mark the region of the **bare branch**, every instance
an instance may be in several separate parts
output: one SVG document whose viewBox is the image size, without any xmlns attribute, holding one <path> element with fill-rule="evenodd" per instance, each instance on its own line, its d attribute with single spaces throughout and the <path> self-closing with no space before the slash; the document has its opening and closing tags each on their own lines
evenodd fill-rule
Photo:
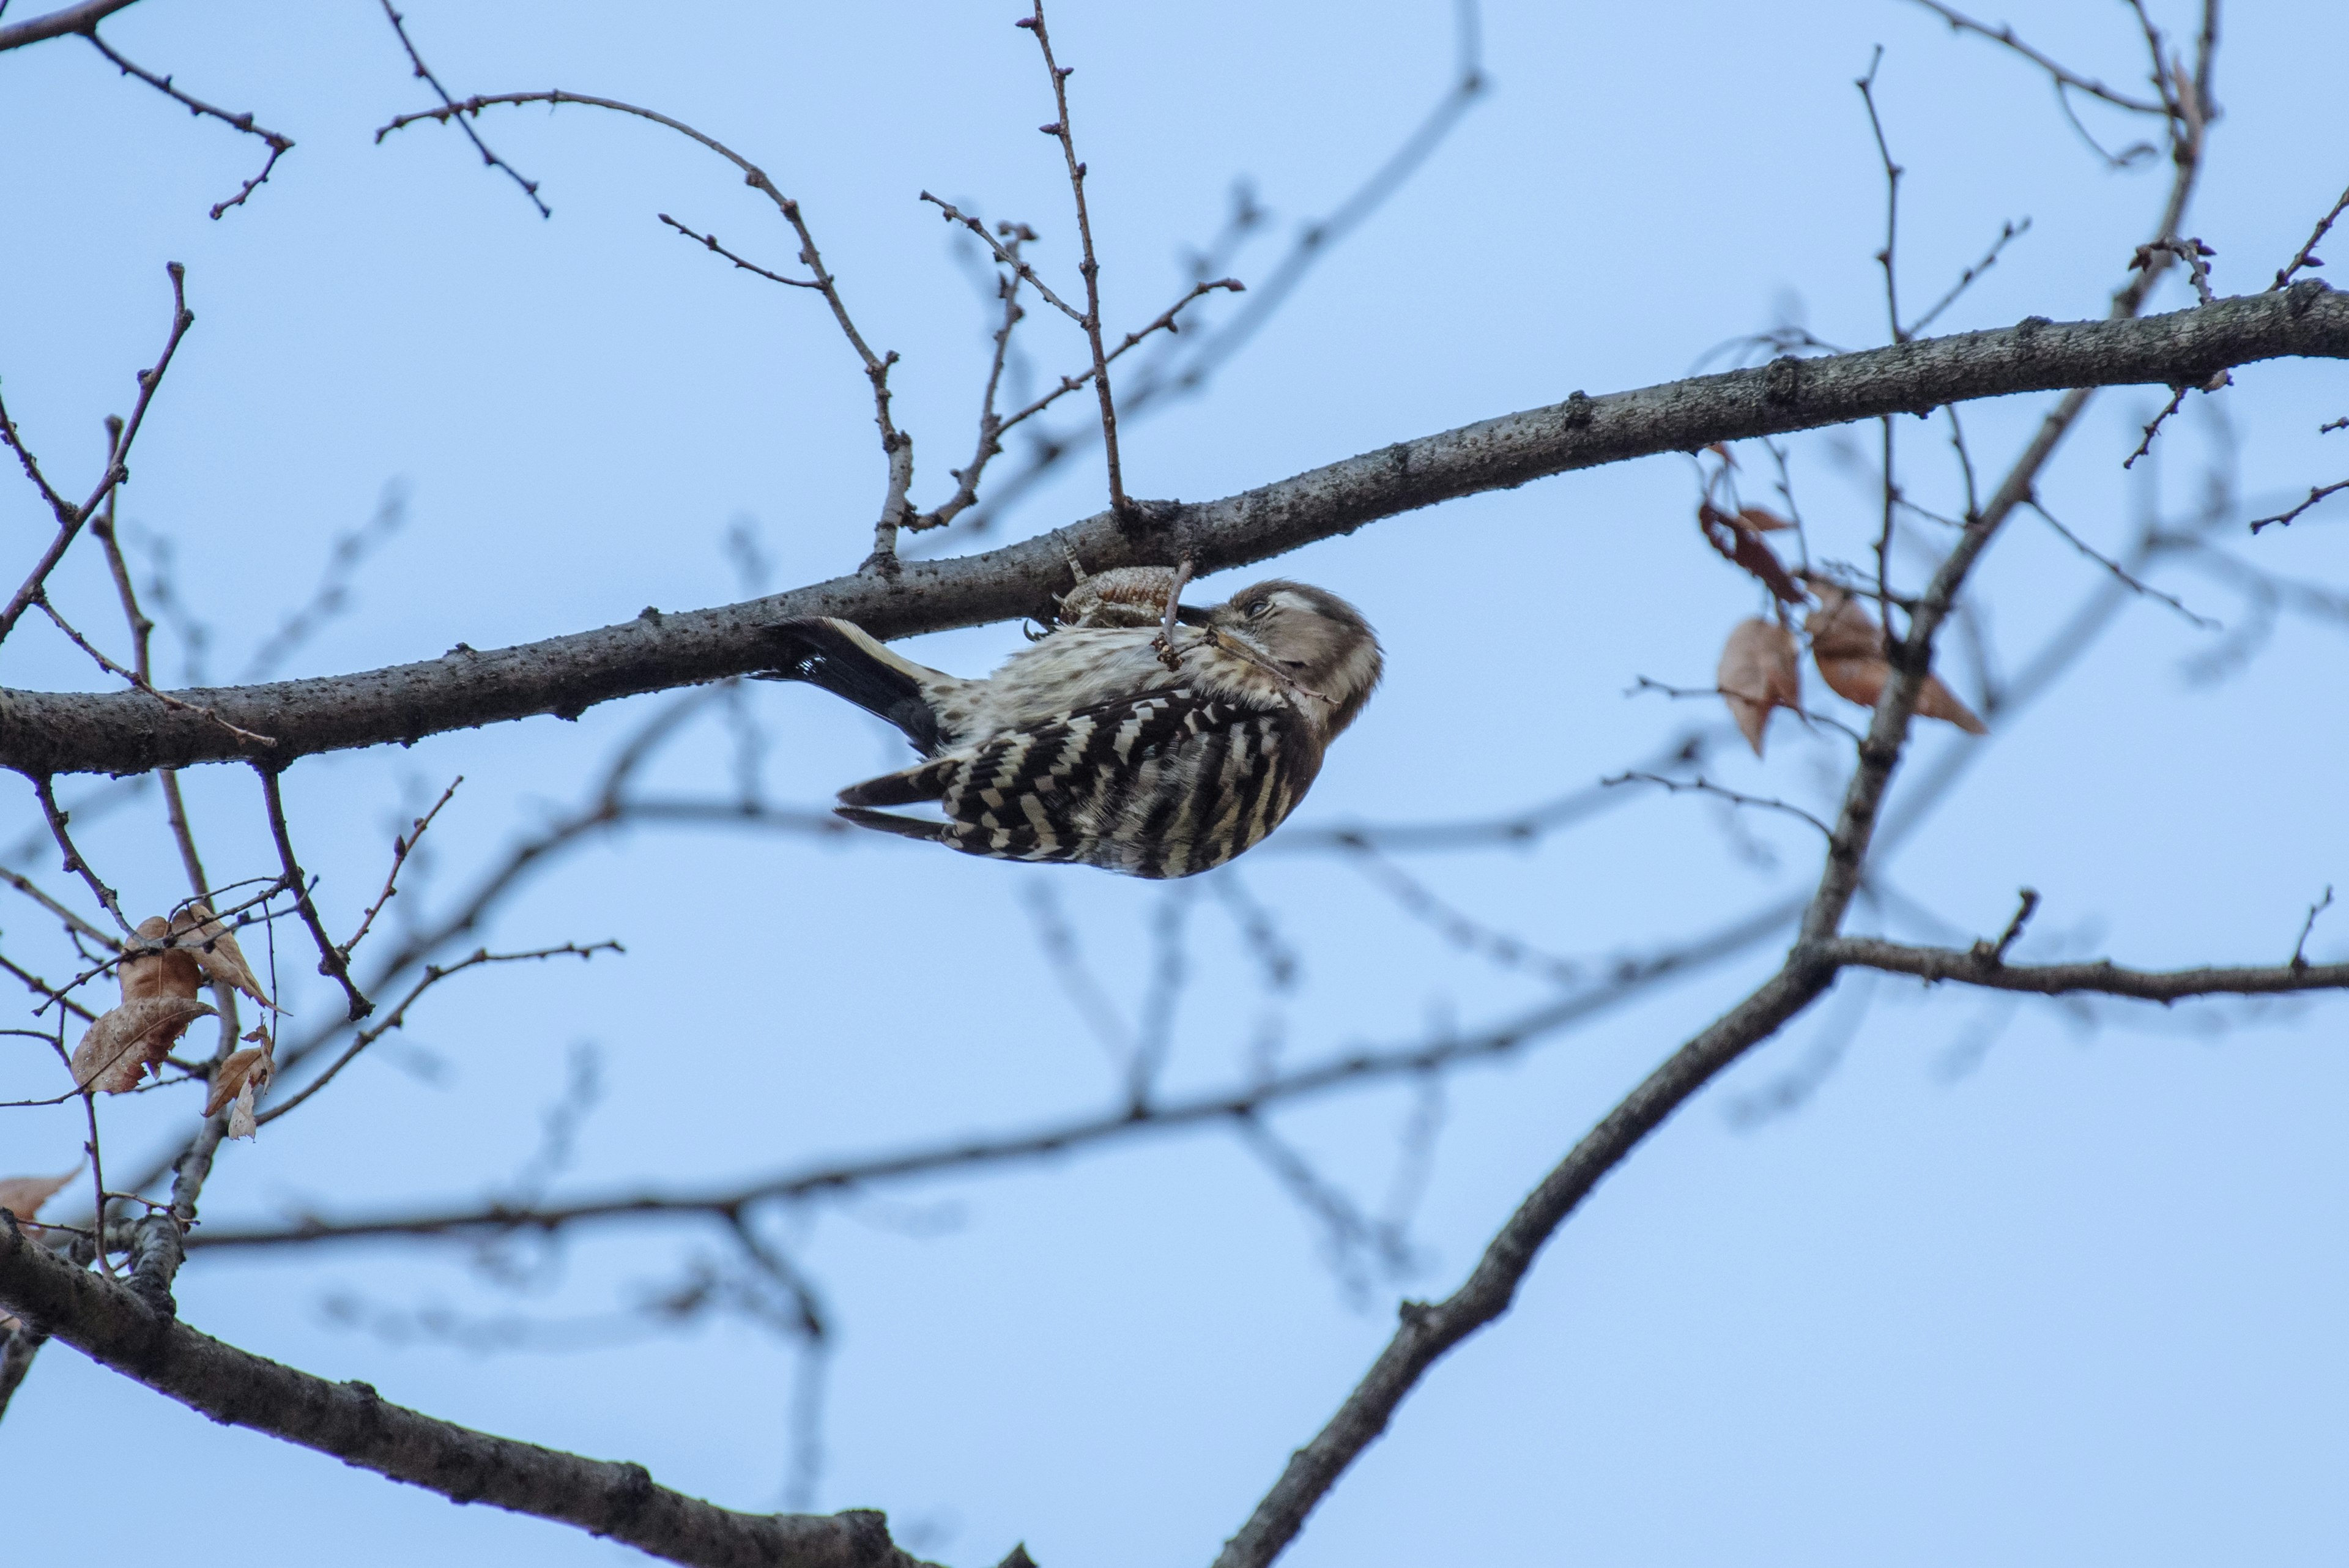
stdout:
<svg viewBox="0 0 2349 1568">
<path fill-rule="evenodd" d="M 32 779 L 35 791 L 52 835 L 63 853 L 63 869 L 81 877 L 101 906 L 115 919 L 121 931 L 128 937 L 134 928 L 123 914 L 115 891 L 101 881 L 72 841 L 67 829 L 67 814 L 57 805 L 50 778 L 44 776 Z"/>
<path fill-rule="evenodd" d="M 338 1220 L 309 1217 L 284 1225 L 239 1228 L 211 1223 L 189 1240 L 191 1248 L 276 1246 L 320 1241 L 533 1230 L 543 1231 L 667 1213 L 727 1214 L 753 1205 L 855 1190 L 946 1170 L 978 1169 L 1037 1159 L 1140 1137 L 1226 1125 L 1233 1118 L 1342 1089 L 1418 1076 L 1457 1064 L 1504 1058 L 1647 992 L 1660 983 L 1702 971 L 1784 931 L 1799 912 L 1800 901 L 1779 899 L 1694 940 L 1646 957 L 1616 959 L 1600 967 L 1603 977 L 1572 994 L 1470 1034 L 1447 1033 L 1382 1050 L 1361 1050 L 1212 1093 L 1154 1099 L 1139 1117 L 1123 1096 L 1103 1112 L 993 1137 L 961 1137 L 851 1160 L 818 1164 L 701 1191 L 634 1190 L 525 1209 L 495 1202 L 427 1213 Z"/>
<path fill-rule="evenodd" d="M 823 286 L 812 279 L 800 279 L 785 276 L 745 260 L 719 243 L 714 235 L 703 235 L 665 213 L 658 213 L 658 221 L 732 263 L 737 269 L 747 271 L 785 286 L 819 290 Z"/>
<path fill-rule="evenodd" d="M 1692 780 L 1678 780 L 1653 774 L 1630 772 L 1600 781 L 1603 786 L 1616 786 L 1631 782 L 1658 785 L 1673 794 L 1687 791 L 1713 795 L 1734 805 L 1773 810 L 1795 816 L 1832 839 L 1835 830 L 1811 813 L 1782 800 L 1751 795 L 1712 783 L 1700 775 Z"/>
<path fill-rule="evenodd" d="M 2190 624 L 2204 630 L 2220 629 L 2220 623 L 2194 612 L 2175 597 L 2152 587 L 2130 573 L 2121 564 L 2087 544 L 2049 513 L 2034 494 L 2026 504 L 2075 549 L 2109 572 L 2114 577 L 2136 593 L 2166 605 Z"/>
<path fill-rule="evenodd" d="M 2289 525 L 2302 514 L 2331 495 L 2349 489 L 2349 480 L 2312 488 L 2307 497 L 2283 513 L 2253 520 L 2249 525 L 2250 532 L 2255 535 L 2269 524 Z"/>
<path fill-rule="evenodd" d="M 2293 953 L 2287 966 L 2296 971 L 2303 971 L 2309 967 L 2304 955 L 2305 945 L 2320 915 L 2334 902 L 2333 887 L 2328 884 L 2321 899 L 2312 904 L 2295 943 Z"/>
<path fill-rule="evenodd" d="M 1992 28 L 1937 0 L 1916 0 L 1949 23 L 1952 31 L 1971 32 L 2002 45 L 2039 67 L 2063 87 L 2078 90 L 2129 111 L 2142 114 L 2165 116 L 2170 111 L 2168 104 L 2152 102 L 2117 92 L 2096 80 L 2078 75 L 2022 41 L 2007 25 Z"/>
<path fill-rule="evenodd" d="M 0 53 L 50 38 L 78 34 L 89 34 L 102 19 L 134 4 L 137 0 L 84 0 L 80 3 L 0 28 Z"/>
<path fill-rule="evenodd" d="M 1032 32 L 1048 69 L 1057 112 L 1055 120 L 1039 129 L 1057 139 L 1062 151 L 1077 221 L 1081 256 L 1080 269 L 1085 287 L 1086 309 L 1079 322 L 1086 335 L 1092 359 L 1092 381 L 1097 393 L 1112 514 L 1123 520 L 1133 510 L 1124 489 L 1117 436 L 1117 419 L 1104 347 L 1099 280 L 1100 265 L 1092 234 L 1085 185 L 1088 167 L 1076 157 L 1065 80 L 1076 68 L 1058 67 L 1050 39 L 1041 0 L 1031 0 L 1031 16 L 1015 24 Z"/>
<path fill-rule="evenodd" d="M 183 336 L 195 319 L 185 305 L 183 266 L 176 262 L 166 264 L 174 302 L 172 323 L 162 352 L 154 367 L 138 373 L 139 395 L 104 473 L 85 502 L 77 507 L 67 502 L 42 479 L 29 452 L 24 448 L 4 406 L 0 406 L 0 439 L 16 451 L 59 523 L 57 534 L 32 571 L 0 612 L 0 640 L 10 634 L 79 531 L 108 494 L 128 478 L 127 458 L 153 398 Z"/>
<path fill-rule="evenodd" d="M 463 775 L 458 775 L 422 816 L 413 820 L 411 832 L 405 836 L 395 835 L 392 860 L 382 892 L 366 911 L 355 934 L 338 949 L 346 960 L 366 937 L 380 911 L 397 893 L 398 875 L 409 856 L 441 810 L 451 799 L 455 791 L 463 782 Z"/>
<path fill-rule="evenodd" d="M 298 910 L 320 953 L 319 971 L 336 980 L 347 998 L 349 1021 L 362 1020 L 374 1011 L 374 1004 L 359 991 L 350 977 L 347 953 L 331 940 L 312 898 L 308 881 L 295 857 L 280 790 L 278 771 L 257 767 L 272 836 L 280 856 L 283 886 L 295 896 Z"/>
<path fill-rule="evenodd" d="M 641 1466 L 605 1462 L 481 1433 L 388 1403 L 362 1382 L 332 1383 L 212 1339 L 158 1312 L 130 1291 L 76 1269 L 26 1238 L 12 1216 L 0 1217 L 0 1303 L 97 1360 L 222 1423 L 247 1427 L 463 1502 L 480 1502 L 572 1525 L 631 1545 L 668 1562 L 728 1568 L 752 1563 L 795 1568 L 924 1568 L 890 1542 L 884 1515 L 868 1510 L 833 1515 L 754 1515 L 734 1512 L 657 1486 Z"/>
<path fill-rule="evenodd" d="M 538 194 L 538 183 L 523 176 L 491 150 L 463 116 L 456 113 L 458 103 L 426 65 L 406 30 L 402 15 L 394 9 L 389 0 L 380 0 L 383 10 L 410 60 L 414 77 L 427 83 L 440 99 L 445 108 L 438 116 L 445 123 L 451 117 L 484 160 L 485 166 L 503 171 L 525 193 L 543 219 L 551 218 L 551 209 Z M 384 131 L 378 131 L 376 139 L 379 144 Z"/>
<path fill-rule="evenodd" d="M 213 118 L 243 133 L 260 138 L 270 150 L 261 171 L 243 182 L 238 193 L 212 206 L 209 215 L 216 222 L 230 209 L 243 204 L 252 192 L 269 178 L 278 159 L 295 145 L 290 138 L 255 124 L 252 112 L 233 113 L 195 98 L 174 86 L 171 77 L 156 75 L 123 57 L 100 37 L 94 24 L 82 34 L 96 49 L 124 74 L 133 76 L 189 109 L 192 116 Z"/>
<path fill-rule="evenodd" d="M 290 1098 L 273 1106 L 256 1119 L 263 1126 L 284 1116 L 320 1091 L 359 1054 L 386 1033 L 403 1026 L 409 1010 L 423 994 L 442 981 L 467 971 L 487 965 L 538 961 L 564 954 L 588 960 L 597 951 L 625 951 L 617 941 L 605 940 L 587 944 L 565 943 L 551 948 L 508 953 L 492 953 L 481 949 L 451 965 L 426 965 L 422 976 L 381 1021 L 357 1034 L 348 1047 L 313 1081 Z M 356 1010 L 351 1016 L 355 1020 L 367 1015 Z"/>
<path fill-rule="evenodd" d="M 2349 963 L 2314 965 L 2303 961 L 2262 967 L 2202 968 L 2167 971 L 2131 971 L 2106 961 L 2037 965 L 2013 965 L 1984 958 L 1979 950 L 1913 947 L 1872 938 L 1839 938 L 1823 944 L 1819 953 L 1826 961 L 1911 975 L 1928 981 L 1957 981 L 1987 989 L 2051 995 L 2090 992 L 2167 1002 L 2211 995 L 2269 995 L 2349 988 Z"/>
<path fill-rule="evenodd" d="M 2294 274 L 2303 269 L 2321 266 L 2323 263 L 2313 254 L 2314 248 L 2324 237 L 2331 227 L 2349 207 L 2349 189 L 2344 189 L 2342 196 L 2318 223 L 2311 236 L 2286 266 L 2279 270 L 2271 288 L 2282 288 L 2289 285 Z"/>
<path fill-rule="evenodd" d="M 854 575 L 735 607 L 668 614 L 502 650 L 458 649 L 439 659 L 345 677 L 181 693 L 243 727 L 278 737 L 271 763 L 548 711 L 570 716 L 613 698 L 761 669 L 771 657 L 764 628 L 790 615 L 840 615 L 885 638 L 1045 613 L 1066 577 L 1069 547 L 1095 570 L 1191 554 L 1202 574 L 1266 558 L 1422 505 L 1599 463 L 2018 391 L 2207 379 L 2221 368 L 2290 354 L 2349 358 L 2349 298 L 2304 278 L 2289 289 L 2137 321 L 2042 323 L 1691 379 L 1640 391 L 1588 397 L 1403 442 L 1216 502 L 1155 507 L 1146 539 L 1106 514 L 1044 536 L 950 562 L 906 562 L 895 579 Z M 11 691 L 0 695 L 0 764 L 28 773 L 129 772 L 237 756 L 214 725 L 168 711 L 140 693 L 96 696 Z M 2132 315 L 2153 275 L 2146 272 L 2124 292 Z"/>
<path fill-rule="evenodd" d="M 2026 217 L 2018 222 L 2009 221 L 2002 225 L 2002 233 L 1980 260 L 1963 270 L 1957 281 L 1940 301 L 1904 330 L 1903 340 L 1915 337 L 1949 308 L 1971 285 L 1995 265 L 2006 245 L 2030 230 L 2032 221 Z"/>
</svg>

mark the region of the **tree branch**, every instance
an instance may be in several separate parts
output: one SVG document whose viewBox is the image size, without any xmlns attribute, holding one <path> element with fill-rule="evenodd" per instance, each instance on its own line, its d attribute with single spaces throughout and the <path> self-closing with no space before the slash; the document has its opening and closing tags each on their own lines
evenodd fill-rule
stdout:
<svg viewBox="0 0 2349 1568">
<path fill-rule="evenodd" d="M 2013 392 L 2203 379 L 2231 366 L 2285 356 L 2349 358 L 2349 297 L 2306 279 L 2287 290 L 2138 320 L 2044 322 L 1687 379 L 1599 398 L 1584 397 L 1396 444 L 1219 501 L 1195 504 L 1138 503 L 1147 520 L 1124 528 L 1108 513 L 1048 535 L 968 557 L 905 564 L 895 576 L 854 575 L 739 605 L 660 616 L 492 652 L 460 647 L 438 659 L 348 676 L 179 693 L 181 700 L 279 741 L 267 758 L 274 766 L 318 752 L 380 743 L 540 713 L 574 717 L 592 703 L 762 668 L 769 657 L 765 628 L 788 616 L 843 616 L 885 638 L 1046 613 L 1072 547 L 1092 569 L 1194 557 L 1201 573 L 1257 561 L 1402 512 L 1575 469 Z M 135 692 L 96 695 L 0 691 L 0 765 L 28 773 L 130 772 L 241 755 L 217 724 Z"/>
<path fill-rule="evenodd" d="M 71 1266 L 25 1237 L 12 1216 L 0 1217 L 0 1302 L 59 1341 L 222 1423 L 247 1427 L 463 1502 L 480 1502 L 574 1525 L 671 1562 L 726 1568 L 924 1568 L 892 1542 L 884 1515 L 868 1510 L 832 1515 L 758 1515 L 735 1512 L 656 1485 L 642 1466 L 601 1461 L 479 1432 L 387 1402 L 363 1382 L 333 1383 L 234 1348 L 158 1314 L 129 1291 Z"/>
<path fill-rule="evenodd" d="M 1873 938 L 1838 938 L 1820 950 L 1826 961 L 1915 976 L 1929 982 L 1951 981 L 1990 989 L 2047 995 L 2088 992 L 2165 1002 L 2208 995 L 2262 995 L 2349 988 L 2349 962 L 2251 967 L 2208 967 L 2166 971 L 2134 971 L 2105 961 L 2035 965 L 2009 965 L 1976 950 L 1909 946 Z"/>
<path fill-rule="evenodd" d="M 54 37 L 90 33 L 102 19 L 134 4 L 136 0 L 83 0 L 82 4 L 66 7 L 13 25 L 0 27 L 0 53 Z"/>
</svg>

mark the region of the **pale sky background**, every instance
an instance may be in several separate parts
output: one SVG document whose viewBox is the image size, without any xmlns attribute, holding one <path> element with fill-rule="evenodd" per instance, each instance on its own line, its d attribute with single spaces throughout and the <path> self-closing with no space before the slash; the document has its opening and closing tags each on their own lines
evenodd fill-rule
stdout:
<svg viewBox="0 0 2349 1568">
<path fill-rule="evenodd" d="M 2031 1005 L 1854 979 L 1640 1148 L 1530 1275 L 1515 1312 L 1442 1364 L 1285 1561 L 1910 1563 L 2338 1562 L 2349 1444 L 2340 1003 Z M 106 25 L 129 57 L 296 139 L 271 182 L 217 223 L 205 210 L 259 166 L 257 144 L 193 121 L 72 39 L 0 57 L 0 379 L 27 441 L 78 494 L 168 310 L 166 260 L 186 264 L 196 320 L 135 453 L 122 508 L 212 626 L 205 674 L 233 680 L 390 483 L 406 523 L 288 673 L 326 673 L 744 597 L 723 541 L 739 518 L 784 587 L 850 569 L 883 486 L 864 380 L 818 301 L 727 269 L 653 215 L 665 211 L 773 265 L 787 233 L 724 164 L 658 128 L 587 110 L 508 109 L 480 123 L 554 209 L 544 222 L 453 130 L 419 125 L 377 146 L 373 130 L 430 101 L 374 5 L 144 3 Z M 1908 171 L 1899 254 L 1911 315 L 2015 219 L 2029 232 L 1940 326 L 2095 315 L 2149 231 L 2164 170 L 2106 172 L 2064 125 L 2044 78 L 2010 55 L 1885 1 L 1769 6 L 1493 3 L 1483 7 L 1491 89 L 1418 176 L 1328 259 L 1205 396 L 1136 422 L 1128 485 L 1141 495 L 1213 498 L 1407 436 L 1685 374 L 1707 349 L 1787 317 L 1857 348 L 1882 340 L 1882 180 L 1853 82 L 1879 43 L 1879 103 Z M 957 1564 L 992 1563 L 1018 1539 L 1045 1567 L 1204 1563 L 1385 1340 L 1401 1296 L 1454 1288 L 1491 1231 L 1562 1150 L 1773 961 L 1769 946 L 1446 1080 L 1415 1268 L 1352 1300 L 1298 1206 L 1226 1132 L 1150 1137 L 1019 1170 L 815 1204 L 776 1231 L 821 1284 L 836 1325 L 816 1500 L 887 1509 L 902 1541 Z M 202 1213 L 216 1223 L 477 1198 L 510 1183 L 583 1043 L 599 1052 L 602 1095 L 556 1191 L 677 1186 L 1099 1111 L 1116 1073 L 1056 982 L 1028 911 L 1049 888 L 1130 1017 L 1168 889 L 1076 870 L 1015 867 L 916 846 L 646 828 L 564 857 L 503 906 L 493 947 L 616 938 L 629 950 L 457 981 L 300 1113 L 223 1155 Z M 1908 782 L 1970 747 L 1980 756 L 1887 870 L 1902 936 L 1963 943 L 2045 895 L 2023 954 L 2156 965 L 2285 959 L 2311 901 L 2349 886 L 2340 627 L 2287 618 L 2222 681 L 2191 664 L 2226 640 L 2134 599 L 2067 683 L 1978 742 L 1920 730 Z M 934 505 L 966 459 L 987 344 L 981 306 L 922 189 L 1035 224 L 1053 275 L 1075 276 L 1041 70 L 1013 5 L 410 5 L 415 37 L 457 94 L 557 86 L 642 102 L 699 124 L 803 202 L 867 336 L 905 356 L 893 383 Z M 1625 698 L 1640 677 L 1708 685 L 1721 637 L 1753 600 L 1692 527 L 1689 465 L 1677 456 L 1568 476 L 1391 520 L 1274 567 L 1344 593 L 1386 642 L 1391 675 L 1294 825 L 1436 821 L 1523 809 L 1630 767 L 1693 725 L 1714 738 L 1716 776 L 1827 810 L 1837 750 L 1780 721 L 1765 763 L 1711 706 Z M 719 1238 L 647 1228 L 587 1232 L 518 1298 L 444 1244 L 197 1256 L 180 1278 L 183 1315 L 223 1339 L 432 1414 L 609 1459 L 641 1460 L 662 1482 L 741 1509 L 781 1501 L 794 1355 L 740 1320 L 621 1345 L 486 1355 L 334 1321 L 323 1303 L 571 1321 L 611 1312 Z M 1063 0 L 1052 12 L 1121 331 L 1156 314 L 1239 178 L 1253 180 L 1272 232 L 1228 269 L 1259 283 L 1296 224 L 1343 198 L 1444 89 L 1450 8 L 1413 4 L 1124 5 Z M 576 1564 L 642 1560 L 557 1524 L 459 1508 L 254 1433 L 218 1427 L 54 1344 L 2 1425 L 13 1563 Z M 1785 819 L 1637 798 L 1536 848 L 1413 857 L 1409 873 L 1479 919 L 1553 954 L 1643 955 L 1809 887 L 1816 836 Z M 2251 540 L 2240 521 L 2349 473 L 2349 384 L 2336 365 L 2265 365 L 2121 462 L 2160 395 L 2102 396 L 2042 493 L 2076 533 L 2117 550 L 2145 509 L 2197 503 L 2225 415 L 2244 502 L 2215 537 L 2256 566 L 2349 582 L 2349 499 Z M 441 908 L 478 863 L 574 797 L 650 700 L 300 764 L 286 793 L 334 925 L 379 886 L 390 832 L 458 773 L 409 900 Z M 2304 239 L 2349 176 L 2349 15 L 2331 0 L 2261 0 L 2227 18 L 2217 91 L 2226 113 L 2189 228 L 2214 246 L 2221 291 L 2251 291 Z M 1450 947 L 1341 860 L 1274 840 L 1235 879 L 1273 913 L 1300 962 L 1287 1061 L 1496 1024 L 1555 993 Z M 1236 1081 L 1270 1004 L 1223 900 L 1194 888 L 1171 1086 Z M 2106 584 L 2101 568 L 2019 515 L 1971 587 L 2009 673 Z M 874 722 L 811 690 L 759 687 L 775 801 L 816 805 L 903 749 Z M 1389 1083 L 1274 1122 L 1374 1206 L 1415 1103 Z M 2142 41 L 2110 0 L 2044 0 L 2010 14 L 2033 43 L 2117 86 L 2142 78 Z M 1797 438 L 1793 472 L 1820 555 L 1859 560 L 1873 502 L 1824 435 Z M 220 880 L 274 871 L 247 773 L 188 775 Z M 160 909 L 181 891 L 151 799 L 83 840 L 127 898 Z M 79 1109 L 0 1113 L 0 1174 L 62 1170 L 78 1157 Z M 29 624 L 0 651 L 0 681 L 90 690 L 103 679 Z M 185 1090 L 105 1106 L 108 1148 L 127 1160 L 186 1125 Z M 1008 522 L 1033 531 L 1102 503 L 1098 464 L 1071 463 Z M 663 787 L 725 794 L 730 751 L 706 722 L 657 772 Z M 1732 1114 L 1839 1040 L 1842 1061 L 1795 1112 L 1749 1125 Z M 99 557 L 81 552 L 57 581 L 69 610 L 119 652 Z M 1903 425 L 1907 471 L 1928 505 L 1958 506 L 1939 426 Z M 1968 410 L 1973 450 L 1998 472 L 2045 400 Z M 916 656 L 975 671 L 1019 644 L 1008 625 L 920 639 Z M 2157 579 L 2230 631 L 2252 617 L 2224 581 L 2172 565 Z M 19 898 L 0 908 L 6 949 L 57 967 L 54 923 Z M 27 560 L 47 514 L 22 483 L 0 483 L 0 536 Z M 5 1097 L 54 1092 L 55 1065 L 22 1040 L 0 1054 Z M 1039 311 L 1023 329 L 1041 375 L 1080 362 L 1075 333 Z M 297 930 L 281 951 L 302 1019 L 332 1002 Z M 4 787 L 9 843 L 36 823 L 28 789 Z M 2311 957 L 2349 954 L 2336 909 Z"/>
</svg>

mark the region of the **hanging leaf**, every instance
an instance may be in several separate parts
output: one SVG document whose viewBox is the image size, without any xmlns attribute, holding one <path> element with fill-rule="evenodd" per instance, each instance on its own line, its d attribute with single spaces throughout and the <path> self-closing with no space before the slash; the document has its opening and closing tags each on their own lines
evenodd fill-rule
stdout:
<svg viewBox="0 0 2349 1568">
<path fill-rule="evenodd" d="M 274 1079 L 274 1041 L 264 1025 L 243 1036 L 247 1040 L 258 1040 L 260 1044 L 233 1052 L 214 1072 L 204 1109 L 205 1116 L 216 1115 L 223 1106 L 232 1106 L 227 1134 L 230 1138 L 252 1137 L 256 1135 L 255 1101 Z"/>
<path fill-rule="evenodd" d="M 1811 638 L 1813 659 L 1824 681 L 1838 695 L 1863 707 L 1875 707 L 1890 675 L 1884 632 L 1847 589 L 1815 576 L 1809 580 L 1822 607 L 1806 617 L 1805 628 Z M 1941 720 L 1976 735 L 1987 733 L 1987 726 L 1930 670 L 1920 685 L 1915 708 L 1917 715 Z"/>
<path fill-rule="evenodd" d="M 0 1208 L 13 1211 L 20 1224 L 36 1224 L 36 1217 L 43 1204 L 79 1173 L 81 1167 L 57 1177 L 22 1177 L 0 1179 Z"/>
<path fill-rule="evenodd" d="M 130 1000 L 96 1019 L 72 1054 L 71 1068 L 78 1087 L 117 1095 L 136 1087 L 150 1068 L 160 1062 L 195 1018 L 215 1013 L 215 1008 L 186 995 L 151 995 Z"/>
<path fill-rule="evenodd" d="M 124 1002 L 159 997 L 194 998 L 202 981 L 197 954 L 173 944 L 172 924 L 159 915 L 143 920 L 135 928 L 136 950 L 117 967 Z"/>
<path fill-rule="evenodd" d="M 185 907 L 171 922 L 171 931 L 185 946 L 211 981 L 243 992 L 264 1007 L 274 1007 L 250 968 L 232 929 L 218 919 L 205 902 L 196 899 Z"/>
<path fill-rule="evenodd" d="M 1709 501 L 1702 501 L 1696 510 L 1702 532 L 1718 552 L 1756 577 L 1783 603 L 1799 603 L 1808 597 L 1762 537 L 1762 532 L 1738 516 L 1725 512 Z"/>
<path fill-rule="evenodd" d="M 1752 617 L 1735 626 L 1723 649 L 1716 683 L 1733 717 L 1758 757 L 1764 753 L 1764 736 L 1769 715 L 1776 706 L 1799 711 L 1801 704 L 1798 651 L 1794 635 L 1783 625 Z"/>
</svg>

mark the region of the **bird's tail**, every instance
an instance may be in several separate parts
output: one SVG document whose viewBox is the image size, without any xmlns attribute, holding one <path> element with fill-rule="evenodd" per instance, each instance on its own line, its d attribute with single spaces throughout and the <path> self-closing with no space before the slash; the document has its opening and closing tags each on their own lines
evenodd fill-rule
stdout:
<svg viewBox="0 0 2349 1568">
<path fill-rule="evenodd" d="M 935 753 L 940 745 L 940 726 L 930 693 L 954 682 L 953 678 L 898 656 L 854 623 L 833 618 L 801 618 L 777 623 L 765 628 L 779 658 L 775 670 L 761 672 L 761 678 L 807 681 L 844 699 L 893 723 L 926 755 Z"/>
</svg>

